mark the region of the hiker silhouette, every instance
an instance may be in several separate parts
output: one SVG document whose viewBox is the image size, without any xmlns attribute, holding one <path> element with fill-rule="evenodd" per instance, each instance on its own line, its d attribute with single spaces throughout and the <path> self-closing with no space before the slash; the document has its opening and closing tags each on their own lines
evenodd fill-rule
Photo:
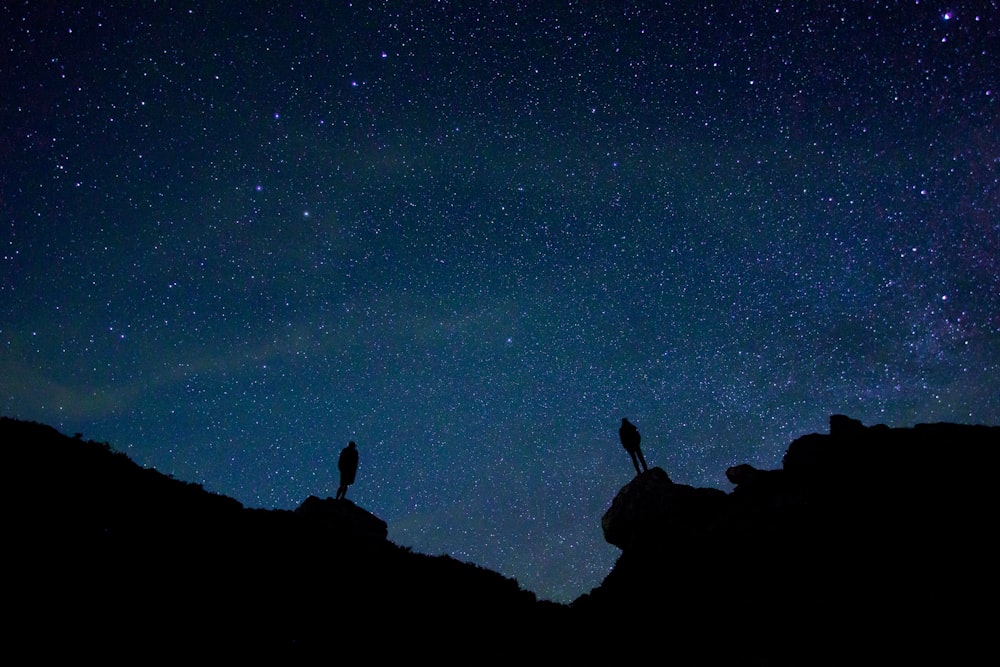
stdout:
<svg viewBox="0 0 1000 667">
<path fill-rule="evenodd" d="M 350 441 L 348 445 L 341 452 L 338 461 L 338 468 L 340 472 L 340 485 L 336 494 L 336 499 L 345 499 L 348 486 L 354 483 L 358 465 L 358 453 L 355 441 Z"/>
<path fill-rule="evenodd" d="M 629 454 L 636 470 L 637 476 L 643 472 L 648 471 L 648 467 L 641 451 L 640 444 L 641 437 L 637 427 L 626 418 L 622 418 L 621 425 L 619 429 L 619 433 L 621 444 Z M 640 461 L 642 468 L 640 471 Z"/>
</svg>

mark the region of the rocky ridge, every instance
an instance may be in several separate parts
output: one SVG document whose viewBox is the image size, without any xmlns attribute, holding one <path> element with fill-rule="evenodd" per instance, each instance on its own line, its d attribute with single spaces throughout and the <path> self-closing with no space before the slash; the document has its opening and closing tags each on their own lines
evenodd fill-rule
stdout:
<svg viewBox="0 0 1000 667">
<path fill-rule="evenodd" d="M 992 528 L 997 519 L 995 494 L 987 482 L 1000 454 L 1000 427 L 924 423 L 911 428 L 868 427 L 843 415 L 832 416 L 829 434 L 808 434 L 791 442 L 779 470 L 759 470 L 743 463 L 727 470 L 732 492 L 678 485 L 659 467 L 638 476 L 615 495 L 599 524 L 607 541 L 623 551 L 603 583 L 568 606 L 544 602 L 502 575 L 446 557 L 418 554 L 388 542 L 385 522 L 349 501 L 308 497 L 295 511 L 251 510 L 234 500 L 138 466 L 106 444 L 68 437 L 45 425 L 0 417 L 6 476 L 4 503 L 15 576 L 8 601 L 16 612 L 11 636 L 39 657 L 163 655 L 294 660 L 377 651 L 381 657 L 467 659 L 469 655 L 592 658 L 597 655 L 663 656 L 681 664 L 813 665 L 876 660 L 894 662 L 975 656 L 990 645 L 996 584 Z M 377 631 L 395 639 L 373 645 L 360 640 Z"/>
</svg>

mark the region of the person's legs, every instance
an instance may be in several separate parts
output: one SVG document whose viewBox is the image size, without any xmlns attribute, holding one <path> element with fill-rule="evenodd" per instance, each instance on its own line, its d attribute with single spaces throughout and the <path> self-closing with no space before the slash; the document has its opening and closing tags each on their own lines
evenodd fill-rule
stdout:
<svg viewBox="0 0 1000 667">
<path fill-rule="evenodd" d="M 636 452 L 630 451 L 629 453 L 632 461 L 638 476 L 641 472 Z"/>
<path fill-rule="evenodd" d="M 644 471 L 648 471 L 648 467 L 640 448 L 639 450 L 638 448 L 637 453 L 638 457 L 641 462 L 643 470 Z M 637 465 L 637 469 L 638 471 L 638 467 Z"/>
</svg>

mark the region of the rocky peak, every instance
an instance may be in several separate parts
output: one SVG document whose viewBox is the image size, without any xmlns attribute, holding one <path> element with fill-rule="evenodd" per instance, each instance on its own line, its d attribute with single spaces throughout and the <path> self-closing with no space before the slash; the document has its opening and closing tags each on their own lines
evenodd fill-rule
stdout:
<svg viewBox="0 0 1000 667">
<path fill-rule="evenodd" d="M 386 522 L 347 499 L 337 499 L 330 497 L 324 499 L 311 495 L 294 511 L 297 515 L 313 520 L 346 537 L 367 538 L 382 540 L 387 539 L 388 529 Z"/>
</svg>

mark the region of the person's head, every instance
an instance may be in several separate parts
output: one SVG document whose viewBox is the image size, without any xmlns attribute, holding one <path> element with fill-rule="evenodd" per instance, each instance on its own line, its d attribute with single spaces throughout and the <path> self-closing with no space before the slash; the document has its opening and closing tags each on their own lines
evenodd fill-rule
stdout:
<svg viewBox="0 0 1000 667">
<path fill-rule="evenodd" d="M 356 444 L 354 441 L 350 441 L 349 443 L 349 447 L 353 449 L 354 448 L 356 448 Z"/>
</svg>

